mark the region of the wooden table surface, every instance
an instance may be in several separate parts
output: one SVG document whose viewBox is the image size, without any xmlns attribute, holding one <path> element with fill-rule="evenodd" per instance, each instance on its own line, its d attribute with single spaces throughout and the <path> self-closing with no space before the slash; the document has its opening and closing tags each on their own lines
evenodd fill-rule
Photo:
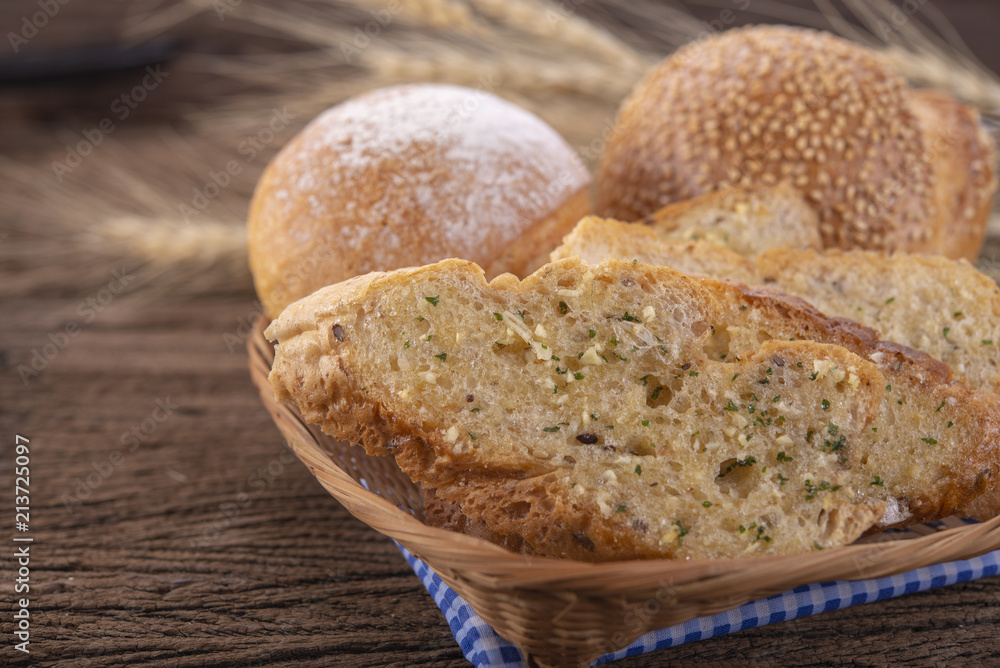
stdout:
<svg viewBox="0 0 1000 668">
<path fill-rule="evenodd" d="M 0 492 L 4 547 L 0 575 L 0 665 L 132 666 L 313 665 L 467 665 L 444 619 L 393 543 L 350 516 L 288 451 L 250 384 L 244 340 L 257 309 L 251 290 L 196 298 L 172 298 L 116 289 L 139 269 L 117 261 L 96 262 L 84 270 L 51 260 L 53 239 L 19 233 L 19 257 L 0 256 L 0 293 L 3 297 L 0 337 Z M 620 662 L 621 666 L 688 665 L 780 666 L 865 665 L 1000 665 L 1000 578 L 995 577 L 731 634 Z M 16 536 L 30 536 L 30 656 L 15 651 L 11 613 L 15 608 Z M 16 434 L 30 439 L 30 530 L 19 534 L 13 527 L 13 461 Z M 36 375 L 24 375 L 36 353 L 46 355 Z M 8 223 L 27 212 L 3 209 L 0 222 Z M 0 135 L 9 147 L 14 129 L 0 127 Z M 42 278 L 27 269 L 50 263 Z M 45 143 L 43 131 L 22 141 Z"/>
</svg>

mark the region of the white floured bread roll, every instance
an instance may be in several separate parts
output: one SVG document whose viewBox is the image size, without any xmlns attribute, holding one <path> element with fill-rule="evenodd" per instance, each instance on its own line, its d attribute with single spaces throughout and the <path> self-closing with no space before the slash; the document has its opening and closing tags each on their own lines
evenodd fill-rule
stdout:
<svg viewBox="0 0 1000 668">
<path fill-rule="evenodd" d="M 589 209 L 589 173 L 571 147 L 547 124 L 529 112 L 484 91 L 446 85 L 406 85 L 373 91 L 349 100 L 321 114 L 279 153 L 264 173 L 256 189 L 249 213 L 250 264 L 258 294 L 271 318 L 290 303 L 325 286 L 365 272 L 425 264 L 452 256 L 475 261 L 491 276 L 507 271 L 523 276 L 544 263 L 549 252 Z"/>
</svg>

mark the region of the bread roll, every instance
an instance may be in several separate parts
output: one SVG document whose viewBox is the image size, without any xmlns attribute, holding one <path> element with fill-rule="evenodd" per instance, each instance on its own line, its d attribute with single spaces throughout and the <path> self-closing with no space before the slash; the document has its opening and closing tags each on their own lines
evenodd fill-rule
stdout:
<svg viewBox="0 0 1000 668">
<path fill-rule="evenodd" d="M 596 209 L 599 214 L 632 222 L 666 205 L 729 186 L 772 185 L 788 180 L 818 213 L 820 234 L 826 247 L 913 250 L 974 259 L 981 247 L 989 205 L 995 190 L 994 150 L 975 113 L 941 93 L 928 94 L 911 91 L 903 79 L 877 53 L 826 33 L 779 26 L 758 26 L 722 33 L 687 46 L 662 62 L 639 84 L 621 108 L 601 164 Z"/>
<path fill-rule="evenodd" d="M 523 276 L 544 262 L 548 253 L 589 209 L 589 175 L 578 156 L 555 131 L 531 113 L 486 92 L 446 85 L 408 85 L 378 90 L 344 102 L 316 118 L 274 158 L 258 184 L 249 213 L 250 269 L 267 314 L 274 318 L 288 304 L 324 286 L 365 272 L 422 264 L 450 257 L 467 258 L 483 265 L 490 276 L 507 271 Z"/>
</svg>

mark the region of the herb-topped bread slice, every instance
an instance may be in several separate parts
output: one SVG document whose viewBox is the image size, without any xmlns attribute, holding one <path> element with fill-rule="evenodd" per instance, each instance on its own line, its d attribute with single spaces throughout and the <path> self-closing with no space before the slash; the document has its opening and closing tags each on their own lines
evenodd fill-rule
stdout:
<svg viewBox="0 0 1000 668">
<path fill-rule="evenodd" d="M 681 242 L 660 239 L 654 230 L 638 225 L 590 217 L 583 219 L 552 255 L 553 260 L 576 256 L 595 263 L 612 256 L 673 267 L 689 273 L 729 278 L 752 285 L 767 284 L 803 298 L 826 315 L 850 318 L 878 330 L 880 337 L 920 350 L 949 365 L 959 375 L 965 377 L 973 389 L 1000 394 L 1000 287 L 964 260 L 901 253 L 893 254 L 865 251 L 769 249 L 751 260 L 707 241 Z M 957 513 L 985 521 L 1000 513 L 1000 485 L 994 485 Z"/>
<path fill-rule="evenodd" d="M 752 287 L 708 277 L 697 277 L 698 282 L 708 289 L 726 309 L 712 339 L 719 359 L 746 356 L 772 340 L 806 340 L 842 346 L 874 364 L 884 380 L 878 414 L 855 446 L 860 448 L 861 467 L 854 470 L 853 491 L 860 498 L 872 497 L 885 500 L 889 506 L 877 525 L 884 529 L 937 520 L 961 511 L 968 502 L 994 489 L 1000 461 L 1000 399 L 995 394 L 971 392 L 965 381 L 956 378 L 948 366 L 915 349 L 879 339 L 877 331 L 845 318 L 828 318 L 805 301 L 769 287 Z M 809 377 L 817 380 L 827 373 L 841 379 L 847 371 L 817 361 Z M 822 439 L 822 447 L 836 449 L 842 441 L 835 424 L 824 432 L 813 436 Z"/>
<path fill-rule="evenodd" d="M 587 216 L 552 254 L 553 260 L 577 256 L 592 263 L 613 257 L 669 266 L 685 272 L 731 279 L 751 285 L 769 285 L 803 298 L 826 315 L 850 318 L 877 330 L 882 338 L 918 349 L 947 364 L 975 388 L 1000 393 L 1000 289 L 993 280 L 979 272 L 966 261 L 940 257 L 867 251 L 771 249 L 750 260 L 714 243 L 663 240 L 647 227 Z"/>
<path fill-rule="evenodd" d="M 360 277 L 324 289 L 288 307 L 266 332 L 278 344 L 270 380 L 279 401 L 293 400 L 305 417 L 332 435 L 364 446 L 370 454 L 392 454 L 402 469 L 442 503 L 459 509 L 469 528 L 486 528 L 493 540 L 539 554 L 594 560 L 648 557 L 705 558 L 798 552 L 850 543 L 890 511 L 889 524 L 932 519 L 975 496 L 998 465 L 994 452 L 997 405 L 948 378 L 948 372 L 921 354 L 877 341 L 869 330 L 798 316 L 797 305 L 724 283 L 705 284 L 668 268 L 612 259 L 595 266 L 573 259 L 547 265 L 521 282 L 507 274 L 487 283 L 479 266 L 459 260 Z M 875 454 L 885 444 L 906 443 L 914 458 L 908 470 L 887 464 L 903 450 Z M 826 327 L 833 344 L 788 338 L 786 332 Z M 942 401 L 953 427 L 930 422 Z"/>
</svg>

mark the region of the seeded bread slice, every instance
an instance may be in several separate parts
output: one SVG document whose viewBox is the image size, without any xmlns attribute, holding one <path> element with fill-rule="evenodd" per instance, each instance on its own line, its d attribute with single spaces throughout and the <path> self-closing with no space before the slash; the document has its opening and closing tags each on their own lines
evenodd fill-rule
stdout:
<svg viewBox="0 0 1000 668">
<path fill-rule="evenodd" d="M 676 242 L 658 239 L 655 234 L 641 226 L 591 217 L 584 219 L 552 254 L 553 259 L 578 256 L 594 263 L 608 257 L 636 258 L 642 261 L 669 266 L 691 273 L 731 278 L 751 285 L 764 283 L 804 298 L 826 315 L 851 318 L 876 329 L 881 337 L 921 350 L 946 363 L 975 389 L 1000 394 L 1000 289 L 994 281 L 980 273 L 966 261 L 940 257 L 863 251 L 770 249 L 750 260 L 716 244 L 705 242 Z M 986 520 L 1000 514 L 1000 484 L 990 484 L 985 493 L 957 511 L 960 515 Z"/>
<path fill-rule="evenodd" d="M 899 253 L 893 255 L 871 251 L 800 251 L 789 249 L 772 249 L 760 255 L 756 262 L 760 269 L 761 282 L 801 296 L 827 315 L 853 318 L 877 330 L 882 337 L 923 351 L 949 365 L 974 388 L 996 393 L 1000 391 L 1000 288 L 994 280 L 980 273 L 967 260 Z"/>
<path fill-rule="evenodd" d="M 367 275 L 324 289 L 290 306 L 266 331 L 278 343 L 271 379 L 278 400 L 295 402 L 306 419 L 333 435 L 364 446 L 370 454 L 393 454 L 403 471 L 424 486 L 439 517 L 461 518 L 465 530 L 530 553 L 593 560 L 651 557 L 704 558 L 799 552 L 849 543 L 879 520 L 890 526 L 936 518 L 974 497 L 999 466 L 992 445 L 998 434 L 996 402 L 950 380 L 948 369 L 917 352 L 878 342 L 871 330 L 823 318 L 801 302 L 723 282 L 698 281 L 667 268 L 611 259 L 595 266 L 573 259 L 547 265 L 522 282 L 507 274 L 487 283 L 480 268 L 468 262 L 451 260 L 419 268 Z M 839 344 L 792 339 L 788 332 L 812 330 Z"/>
<path fill-rule="evenodd" d="M 671 204 L 638 221 L 653 231 L 658 238 L 680 241 L 706 241 L 719 244 L 742 256 L 751 257 L 771 247 L 823 248 L 817 214 L 790 183 L 782 182 L 773 186 L 737 186 L 725 188 L 688 200 Z"/>
<path fill-rule="evenodd" d="M 891 254 L 869 251 L 770 249 L 750 260 L 714 243 L 663 241 L 643 226 L 590 217 L 583 219 L 552 255 L 553 260 L 576 256 L 593 263 L 612 256 L 672 267 L 685 272 L 727 278 L 751 285 L 767 284 L 803 298 L 827 315 L 850 318 L 877 330 L 882 338 L 916 348 L 945 363 L 977 389 L 1000 393 L 1000 287 L 964 260 L 901 253 Z"/>
<path fill-rule="evenodd" d="M 744 355 L 771 340 L 807 340 L 839 345 L 874 363 L 884 376 L 884 392 L 878 415 L 859 444 L 863 475 L 854 478 L 854 491 L 863 498 L 872 493 L 890 504 L 877 525 L 900 528 L 916 523 L 933 521 L 962 511 L 973 500 L 994 488 L 1000 460 L 1000 400 L 995 394 L 972 392 L 964 380 L 956 378 L 948 366 L 920 351 L 892 342 L 880 341 L 878 332 L 846 318 L 829 318 L 803 300 L 767 286 L 751 287 L 701 276 L 697 280 L 725 305 L 728 315 L 723 315 L 724 331 L 717 328 L 716 343 L 721 355 Z M 838 377 L 845 372 L 817 363 L 813 373 L 832 373 Z M 866 493 L 865 487 L 891 486 L 891 497 L 885 497 L 873 489 Z M 822 434 L 824 448 L 829 439 Z"/>
</svg>

